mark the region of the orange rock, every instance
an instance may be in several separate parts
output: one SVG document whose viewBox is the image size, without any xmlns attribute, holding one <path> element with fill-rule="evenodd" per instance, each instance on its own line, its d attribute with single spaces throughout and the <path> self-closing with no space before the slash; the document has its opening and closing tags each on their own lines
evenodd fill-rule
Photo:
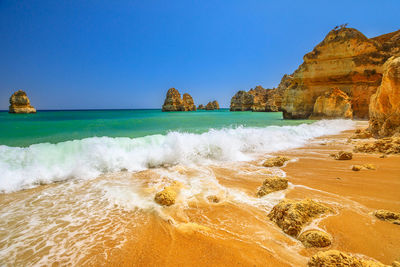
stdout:
<svg viewBox="0 0 400 267">
<path fill-rule="evenodd" d="M 162 107 L 162 111 L 195 111 L 196 109 L 193 99 L 190 95 L 186 93 L 183 96 L 183 100 L 178 90 L 174 88 L 170 88 L 167 92 L 166 98 Z"/>
<path fill-rule="evenodd" d="M 351 119 L 353 115 L 353 111 L 351 107 L 351 102 L 349 96 L 338 88 L 333 88 L 335 89 L 330 89 L 321 96 L 316 99 L 313 110 L 313 114 L 311 115 L 311 119 L 324 118 L 344 118 Z"/>
<path fill-rule="evenodd" d="M 400 57 L 391 57 L 385 64 L 382 82 L 377 91 L 371 98 L 371 102 L 369 106 L 370 124 L 370 131 L 377 137 L 381 137 L 392 136 L 393 134 L 400 133 Z"/>
<path fill-rule="evenodd" d="M 10 104 L 9 109 L 9 113 L 36 113 L 36 109 L 32 106 L 30 105 L 30 101 L 25 92 L 21 90 L 18 90 L 11 96 L 9 100 Z"/>
<path fill-rule="evenodd" d="M 376 261 L 360 259 L 356 257 L 351 256 L 345 253 L 341 252 L 337 250 L 330 250 L 322 252 L 321 251 L 311 257 L 308 263 L 308 267 L 323 267 L 321 266 L 328 267 L 341 266 L 364 267 L 382 267 L 387 266 L 381 263 Z"/>
</svg>

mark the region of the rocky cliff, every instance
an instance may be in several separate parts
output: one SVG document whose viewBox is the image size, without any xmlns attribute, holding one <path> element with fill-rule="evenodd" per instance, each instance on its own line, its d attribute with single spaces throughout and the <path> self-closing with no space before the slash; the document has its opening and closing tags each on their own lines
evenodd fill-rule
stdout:
<svg viewBox="0 0 400 267">
<path fill-rule="evenodd" d="M 231 111 L 245 111 L 268 112 L 272 112 L 281 110 L 282 99 L 284 92 L 288 85 L 292 77 L 288 75 L 284 75 L 278 87 L 273 89 L 266 89 L 261 86 L 257 86 L 253 89 L 251 89 L 247 92 L 242 90 L 237 92 L 232 98 L 230 108 Z"/>
<path fill-rule="evenodd" d="M 313 112 L 310 118 L 314 119 L 325 118 L 344 118 L 351 119 L 353 115 L 353 111 L 351 107 L 351 102 L 349 96 L 338 88 L 330 89 L 323 95 L 318 97 L 314 105 Z"/>
<path fill-rule="evenodd" d="M 312 51 L 304 56 L 304 61 L 292 75 L 293 76 L 288 86 L 283 95 L 282 110 L 285 118 L 290 119 L 302 119 L 309 118 L 313 112 L 315 103 L 318 97 L 324 95 L 330 88 L 338 88 L 350 97 L 351 107 L 355 118 L 368 118 L 368 108 L 371 96 L 375 93 L 382 80 L 383 66 L 384 62 L 392 55 L 400 53 L 400 31 L 384 35 L 369 39 L 356 29 L 350 28 L 341 28 L 330 31 L 323 41 L 316 46 Z"/>
<path fill-rule="evenodd" d="M 9 113 L 36 113 L 36 109 L 32 106 L 30 105 L 30 101 L 25 92 L 21 90 L 18 90 L 11 96 L 9 100 L 10 104 L 9 109 Z"/>
<path fill-rule="evenodd" d="M 193 99 L 189 94 L 185 93 L 182 99 L 178 90 L 174 88 L 170 88 L 167 92 L 163 107 L 162 108 L 162 112 L 169 111 L 195 111 L 196 109 Z"/>
<path fill-rule="evenodd" d="M 400 133 L 400 57 L 392 57 L 385 63 L 382 82 L 377 91 L 371 98 L 371 102 L 369 106 L 370 124 L 369 130 L 377 137 L 383 137 L 390 136 L 397 133 Z"/>
</svg>

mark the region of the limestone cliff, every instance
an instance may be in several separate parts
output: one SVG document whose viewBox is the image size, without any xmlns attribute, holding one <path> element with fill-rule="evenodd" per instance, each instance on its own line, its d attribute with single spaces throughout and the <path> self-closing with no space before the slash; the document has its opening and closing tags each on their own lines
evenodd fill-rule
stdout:
<svg viewBox="0 0 400 267">
<path fill-rule="evenodd" d="M 232 98 L 230 108 L 231 111 L 245 111 L 268 112 L 279 111 L 281 108 L 283 94 L 291 78 L 290 76 L 284 75 L 281 82 L 277 88 L 271 89 L 266 89 L 261 86 L 257 86 L 253 89 L 251 89 L 247 92 L 242 90 L 237 92 Z"/>
<path fill-rule="evenodd" d="M 355 118 L 368 118 L 368 107 L 371 97 L 376 91 L 381 82 L 383 70 L 383 64 L 391 55 L 399 53 L 400 43 L 400 31 L 385 35 L 369 39 L 356 29 L 350 28 L 341 28 L 330 31 L 323 41 L 316 46 L 313 51 L 304 56 L 304 61 L 293 74 L 293 77 L 283 95 L 282 110 L 285 118 L 290 119 L 303 119 L 308 118 L 313 112 L 315 103 L 318 97 L 324 95 L 326 91 L 332 88 L 338 88 L 349 96 L 351 100 L 351 107 Z"/>
<path fill-rule="evenodd" d="M 311 116 L 312 119 L 325 118 L 343 118 L 352 119 L 353 113 L 351 106 L 351 102 L 349 96 L 338 88 L 333 89 L 329 89 L 324 95 L 318 97 L 314 105 L 313 112 Z"/>
<path fill-rule="evenodd" d="M 163 112 L 168 111 L 195 111 L 196 109 L 193 99 L 189 94 L 185 93 L 182 99 L 178 90 L 174 88 L 170 88 L 167 92 L 165 102 L 164 100 L 164 105 L 162 106 L 162 110 Z"/>
<path fill-rule="evenodd" d="M 36 113 L 36 109 L 32 106 L 30 105 L 30 101 L 25 92 L 21 90 L 18 90 L 11 96 L 9 101 L 10 103 L 9 109 L 9 113 Z"/>
<path fill-rule="evenodd" d="M 370 121 L 370 131 L 377 137 L 383 137 L 390 136 L 396 133 L 400 133 L 400 57 L 391 57 L 385 64 L 382 82 L 377 91 L 371 98 L 371 102 L 369 107 Z"/>
</svg>

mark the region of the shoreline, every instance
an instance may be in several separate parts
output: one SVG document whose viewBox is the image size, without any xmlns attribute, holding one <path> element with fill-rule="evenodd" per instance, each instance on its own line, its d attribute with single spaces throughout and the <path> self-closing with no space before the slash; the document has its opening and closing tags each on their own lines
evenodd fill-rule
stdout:
<svg viewBox="0 0 400 267">
<path fill-rule="evenodd" d="M 265 155 L 249 162 L 232 162 L 224 164 L 204 166 L 186 166 L 180 165 L 163 168 L 154 168 L 134 173 L 125 172 L 103 175 L 93 180 L 44 185 L 31 189 L 5 194 L 0 197 L 0 206 L 16 203 L 15 209 L 26 215 L 25 207 L 31 208 L 34 215 L 38 208 L 47 207 L 44 215 L 47 221 L 52 219 L 58 221 L 67 215 L 78 218 L 72 227 L 65 221 L 59 225 L 61 233 L 54 236 L 54 240 L 65 240 L 65 234 L 76 233 L 68 239 L 63 256 L 53 256 L 48 262 L 69 263 L 82 265 L 135 266 L 161 265 L 166 266 L 203 265 L 224 266 L 228 265 L 253 266 L 305 266 L 309 258 L 319 251 L 335 249 L 365 258 L 370 258 L 389 264 L 399 257 L 397 243 L 400 238 L 400 226 L 379 220 L 369 213 L 379 209 L 398 211 L 400 186 L 398 177 L 400 156 L 396 155 L 380 158 L 380 154 L 369 154 L 355 153 L 353 160 L 337 161 L 328 155 L 341 150 L 352 150 L 352 144 L 346 141 L 353 133 L 355 129 L 336 134 L 311 139 L 305 146 L 268 154 L 286 156 L 293 159 L 280 168 L 267 168 L 262 166 Z M 266 217 L 269 212 L 282 198 L 295 199 L 311 198 L 333 208 L 334 213 L 314 220 L 302 230 L 321 229 L 333 237 L 332 245 L 324 249 L 304 248 L 301 242 L 287 235 Z M 37 234 L 33 230 L 30 243 L 37 249 L 33 255 L 28 247 L 20 253 L 14 251 L 15 263 L 39 263 L 37 257 L 46 258 L 51 249 L 40 241 L 43 233 L 39 227 Z M 265 178 L 274 175 L 282 175 L 283 170 L 289 181 L 289 188 L 257 199 L 255 194 Z M 154 194 L 165 185 L 176 181 L 183 185 L 176 204 L 169 207 L 162 207 L 154 202 Z M 353 164 L 375 163 L 377 170 L 364 170 L 357 172 L 350 170 Z M 0 236 L 0 251 L 6 247 L 7 232 Z M 357 121 L 357 128 L 365 128 L 367 122 Z M 210 195 L 214 195 L 218 201 L 214 203 L 206 199 Z M 88 203 L 81 207 L 81 198 L 88 198 Z M 66 255 L 76 253 L 74 262 Z M 46 193 L 48 199 L 41 199 L 42 193 Z"/>
</svg>

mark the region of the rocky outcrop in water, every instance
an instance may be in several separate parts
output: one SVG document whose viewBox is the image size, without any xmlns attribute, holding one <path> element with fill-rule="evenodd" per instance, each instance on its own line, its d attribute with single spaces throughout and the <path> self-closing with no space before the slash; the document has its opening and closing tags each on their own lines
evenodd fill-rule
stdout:
<svg viewBox="0 0 400 267">
<path fill-rule="evenodd" d="M 250 89 L 248 92 L 244 91 L 239 91 L 232 97 L 230 107 L 230 111 L 244 111 L 267 112 L 274 112 L 279 111 L 281 107 L 283 94 L 291 78 L 289 75 L 284 75 L 278 87 L 273 89 L 266 89 L 261 86 L 257 86 L 253 89 Z"/>
<path fill-rule="evenodd" d="M 290 160 L 288 157 L 280 156 L 276 156 L 278 157 L 274 157 L 266 159 L 263 163 L 263 166 L 266 167 L 281 167 L 285 164 L 284 163 Z"/>
<path fill-rule="evenodd" d="M 219 104 L 216 100 L 213 101 L 208 103 L 205 107 L 206 110 L 218 110 L 220 109 Z"/>
<path fill-rule="evenodd" d="M 344 118 L 351 119 L 353 115 L 353 111 L 351 107 L 351 102 L 349 96 L 338 88 L 333 88 L 335 89 L 330 89 L 322 95 L 317 98 L 313 108 L 313 112 L 311 116 L 312 119 L 325 118 Z"/>
<path fill-rule="evenodd" d="M 400 31 L 384 35 L 369 39 L 356 29 L 350 28 L 341 28 L 330 31 L 323 41 L 316 46 L 313 51 L 304 56 L 304 61 L 293 74 L 290 83 L 284 93 L 282 107 L 284 118 L 289 119 L 307 119 L 312 115 L 317 98 L 324 95 L 326 91 L 332 88 L 338 88 L 349 96 L 354 118 L 367 118 L 369 112 L 368 108 L 371 96 L 375 93 L 382 80 L 383 66 L 384 62 L 390 57 L 400 53 Z"/>
<path fill-rule="evenodd" d="M 371 98 L 371 102 L 369 106 L 370 124 L 369 129 L 375 137 L 386 137 L 398 133 L 400 134 L 400 57 L 391 57 L 385 64 L 382 82 L 377 91 Z"/>
<path fill-rule="evenodd" d="M 178 90 L 174 88 L 170 88 L 167 92 L 165 102 L 164 100 L 164 105 L 162 106 L 162 110 L 163 112 L 168 111 L 195 111 L 196 109 L 193 99 L 189 94 L 185 93 L 182 99 Z"/>
<path fill-rule="evenodd" d="M 199 110 L 204 110 L 205 108 L 203 104 L 201 104 L 196 108 Z"/>
<path fill-rule="evenodd" d="M 288 199 L 284 199 L 272 208 L 271 212 L 267 215 L 269 219 L 274 222 L 287 234 L 294 237 L 297 237 L 301 231 L 304 225 L 312 220 L 312 219 L 329 211 L 329 208 L 310 199 L 306 199 L 299 201 L 292 200 Z"/>
<path fill-rule="evenodd" d="M 25 92 L 21 90 L 15 91 L 9 100 L 10 104 L 9 109 L 9 113 L 36 113 L 36 109 L 32 106 L 31 107 L 30 101 Z"/>
</svg>

